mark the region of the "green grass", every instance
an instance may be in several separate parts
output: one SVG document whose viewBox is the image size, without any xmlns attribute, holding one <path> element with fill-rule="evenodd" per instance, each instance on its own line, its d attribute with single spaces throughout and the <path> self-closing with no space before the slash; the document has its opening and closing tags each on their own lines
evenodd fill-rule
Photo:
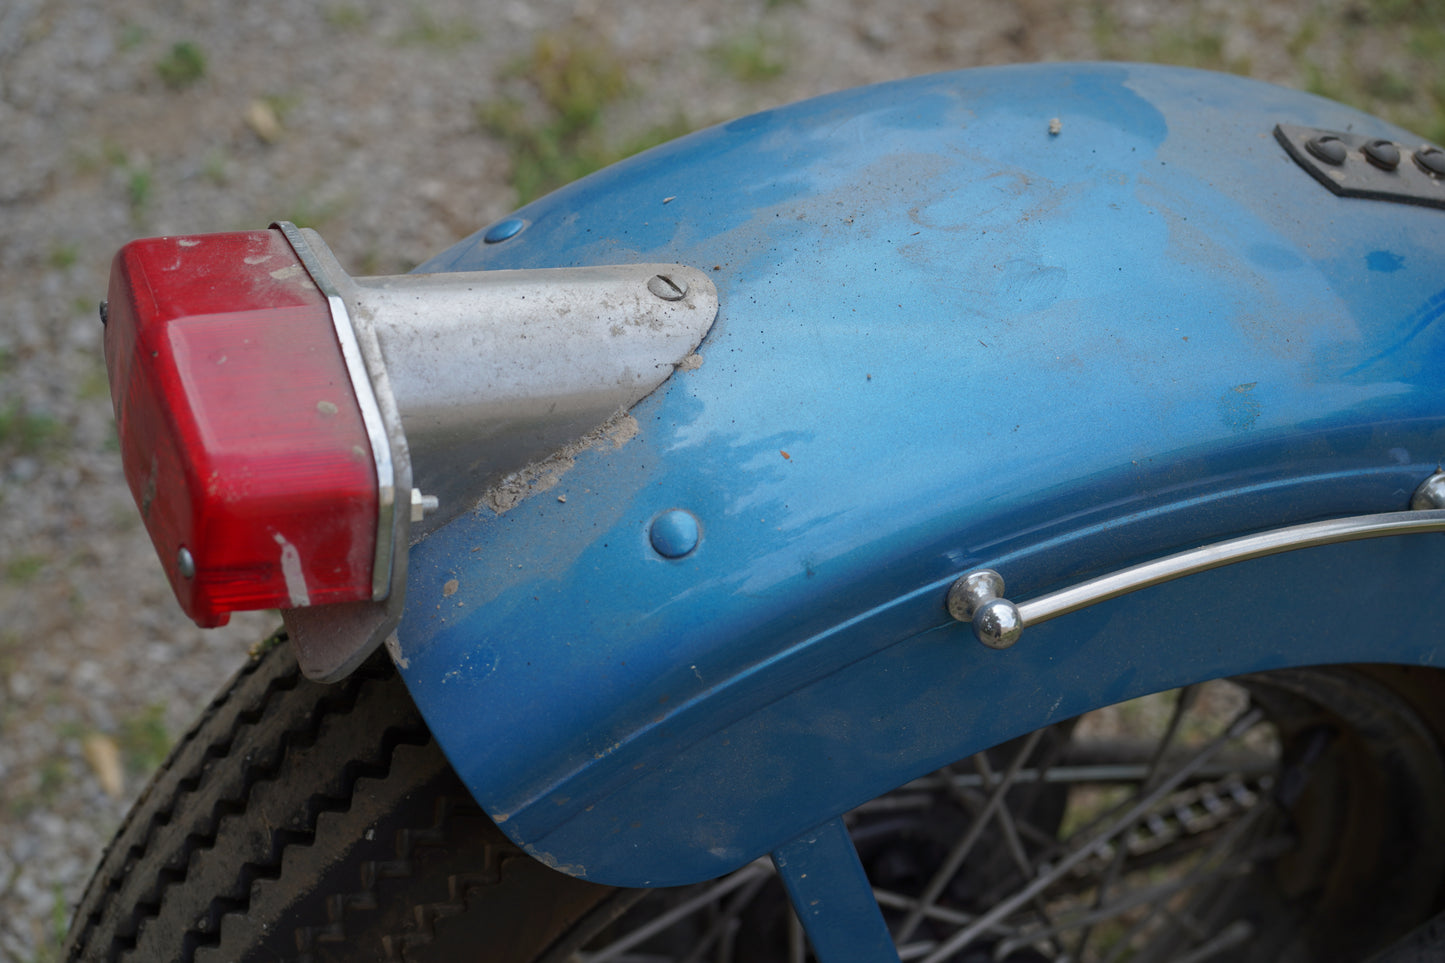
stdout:
<svg viewBox="0 0 1445 963">
<path fill-rule="evenodd" d="M 173 90 L 182 90 L 193 86 L 205 76 L 207 68 L 207 60 L 199 46 L 189 41 L 182 41 L 173 45 L 164 57 L 156 62 L 155 69 L 165 86 Z"/>
<path fill-rule="evenodd" d="M 751 30 L 722 41 L 711 51 L 715 61 L 733 78 L 742 82 L 753 84 L 765 82 L 776 78 L 786 71 L 786 39 L 780 34 L 763 26 L 759 26 Z"/>
<path fill-rule="evenodd" d="M 1445 60 L 1445 0 L 1375 0 L 1365 3 L 1333 7 L 1309 5 L 1294 30 L 1276 39 L 1296 74 L 1284 82 L 1377 115 L 1439 144 L 1445 137 L 1445 74 L 1439 67 Z M 1187 26 L 1145 25 L 1128 26 L 1115 14 L 1115 4 L 1096 0 L 1091 7 L 1091 35 L 1097 55 L 1103 59 L 1142 60 L 1250 74 L 1253 66 L 1245 57 L 1231 57 L 1226 49 L 1228 9 L 1207 8 L 1198 0 L 1181 3 Z M 1385 49 L 1393 52 L 1388 65 L 1381 65 L 1376 58 L 1351 55 L 1356 50 Z M 1264 29 L 1244 10 L 1235 13 L 1251 31 Z"/>
<path fill-rule="evenodd" d="M 58 243 L 50 248 L 47 260 L 51 267 L 58 270 L 68 269 L 76 264 L 79 258 L 79 246 L 73 243 Z"/>
<path fill-rule="evenodd" d="M 308 189 L 294 196 L 280 208 L 281 216 L 275 219 L 290 221 L 298 227 L 302 227 L 323 230 L 327 224 L 345 209 L 347 205 L 341 200 L 322 200 L 317 195 L 316 189 Z"/>
<path fill-rule="evenodd" d="M 127 174 L 127 196 L 132 217 L 136 221 L 144 220 L 152 195 L 152 179 L 150 169 L 141 167 L 130 169 Z"/>
<path fill-rule="evenodd" d="M 446 52 L 452 51 L 480 39 L 481 33 L 475 23 L 463 18 L 439 19 L 421 4 L 412 4 L 409 25 L 397 37 L 397 42 L 402 45 L 421 46 Z"/>
<path fill-rule="evenodd" d="M 345 3 L 324 7 L 322 13 L 323 18 L 327 25 L 336 30 L 358 30 L 368 23 L 365 11 L 357 5 Z"/>
<path fill-rule="evenodd" d="M 523 204 L 553 189 L 632 154 L 675 137 L 692 129 L 681 113 L 667 123 L 628 136 L 611 134 L 603 120 L 606 110 L 634 94 L 625 63 L 603 40 L 569 33 L 543 33 L 536 40 L 530 54 L 512 64 L 507 71 L 514 90 L 478 106 L 475 114 L 480 127 L 503 142 L 511 158 L 513 186 Z"/>
<path fill-rule="evenodd" d="M 60 422 L 50 415 L 30 411 L 21 402 L 15 401 L 0 409 L 0 449 L 21 454 L 41 454 L 63 445 L 65 432 Z"/>
<path fill-rule="evenodd" d="M 6 580 L 12 583 L 22 585 L 31 582 L 40 574 L 47 562 L 45 556 L 33 555 L 23 555 L 9 561 L 5 567 L 5 574 Z"/>
<path fill-rule="evenodd" d="M 132 775 L 146 775 L 158 767 L 165 759 L 173 742 L 165 723 L 166 705 L 157 703 L 149 706 L 136 715 L 122 722 L 116 740 L 121 750 L 126 770 Z"/>
</svg>

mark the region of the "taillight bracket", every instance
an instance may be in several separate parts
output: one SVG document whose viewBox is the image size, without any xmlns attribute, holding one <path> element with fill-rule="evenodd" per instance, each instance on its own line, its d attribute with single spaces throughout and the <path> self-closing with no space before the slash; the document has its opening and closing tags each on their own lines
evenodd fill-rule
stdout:
<svg viewBox="0 0 1445 963">
<path fill-rule="evenodd" d="M 304 232 L 291 222 L 278 220 L 270 226 L 280 231 L 326 300 L 369 441 L 377 478 L 377 520 L 371 601 L 285 609 L 282 617 L 292 638 L 303 674 L 320 681 L 333 681 L 350 673 L 398 625 L 404 608 L 406 567 L 413 498 L 411 463 L 405 434 L 374 332 L 369 325 L 358 324 L 338 288 L 335 263 L 328 249 L 324 260 L 312 242 L 315 232 Z"/>
<path fill-rule="evenodd" d="M 681 368 L 696 368 L 695 350 L 718 314 L 717 290 L 704 270 L 675 264 L 635 264 L 354 278 L 348 274 L 316 232 L 279 221 L 268 231 L 137 240 L 118 253 L 111 285 L 112 319 L 105 345 L 129 482 L 182 606 L 202 625 L 223 624 L 231 610 L 281 608 L 304 674 L 329 682 L 345 676 L 392 633 L 403 614 L 409 545 L 464 512 L 489 511 L 486 495 L 517 473 L 566 449 L 636 404 Z"/>
</svg>

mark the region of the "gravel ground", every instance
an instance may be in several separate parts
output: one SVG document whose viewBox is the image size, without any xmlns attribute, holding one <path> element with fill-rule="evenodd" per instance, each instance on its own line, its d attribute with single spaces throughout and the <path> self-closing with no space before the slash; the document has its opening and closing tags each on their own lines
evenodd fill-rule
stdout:
<svg viewBox="0 0 1445 963">
<path fill-rule="evenodd" d="M 225 3 L 220 0 L 2 0 L 0 9 L 0 546 L 0 962 L 54 960 L 69 914 L 105 841 L 173 738 L 276 619 L 253 613 L 203 633 L 178 612 L 120 475 L 95 316 L 114 250 L 136 235 L 258 228 L 284 217 L 319 228 L 354 273 L 399 272 L 513 208 L 521 133 L 479 121 L 479 106 L 515 97 L 534 120 L 545 106 L 529 81 L 550 51 L 580 37 L 627 79 L 599 101 L 602 115 L 586 143 L 624 144 L 660 124 L 700 126 L 828 90 L 935 70 L 1011 61 L 1106 58 L 1158 59 L 1245 71 L 1272 81 L 1329 90 L 1422 125 L 1436 138 L 1445 89 L 1417 21 L 1445 21 L 1439 0 L 1151 3 L 1115 0 L 1076 5 L 1057 0 L 806 0 L 692 5 L 646 0 L 618 9 L 594 2 L 447 0 Z"/>
</svg>

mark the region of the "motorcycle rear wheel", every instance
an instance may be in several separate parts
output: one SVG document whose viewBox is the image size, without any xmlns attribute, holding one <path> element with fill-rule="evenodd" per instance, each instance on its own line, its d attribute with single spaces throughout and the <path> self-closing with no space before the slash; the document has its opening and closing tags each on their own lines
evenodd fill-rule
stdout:
<svg viewBox="0 0 1445 963">
<path fill-rule="evenodd" d="M 1439 910 L 1445 867 L 1445 673 L 1397 667 L 1325 667 L 1241 677 L 1236 690 L 1267 733 L 1220 741 L 1222 769 L 1199 770 L 1160 795 L 1197 747 L 1173 751 L 1203 690 L 1184 689 L 1161 718 L 1167 735 L 1149 744 L 1096 738 L 1100 716 L 1045 729 L 881 797 L 847 817 L 857 845 L 906 959 L 1123 960 L 1358 961 Z M 275 644 L 244 668 L 173 751 L 112 842 L 76 912 L 66 949 L 70 961 L 484 960 L 542 963 L 660 960 L 803 960 L 802 937 L 764 860 L 715 882 L 658 892 L 617 890 L 560 875 L 522 854 L 481 812 L 447 764 L 389 663 L 376 658 L 345 682 L 325 687 L 302 679 L 288 645 Z M 1160 798 L 1106 838 L 1099 833 L 1151 792 Z M 1049 872 L 1054 881 L 1011 908 L 1003 905 Z M 1231 759 L 1252 773 L 1228 782 Z M 1093 779 L 1052 778 L 1067 769 Z M 944 866 L 962 848 L 956 872 Z"/>
</svg>

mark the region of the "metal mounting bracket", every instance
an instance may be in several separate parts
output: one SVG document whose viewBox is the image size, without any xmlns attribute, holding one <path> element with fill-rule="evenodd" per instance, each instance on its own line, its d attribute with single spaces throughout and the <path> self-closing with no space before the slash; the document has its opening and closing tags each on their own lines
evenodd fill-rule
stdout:
<svg viewBox="0 0 1445 963">
<path fill-rule="evenodd" d="M 1413 148 L 1404 147 L 1386 139 L 1367 137 L 1356 134 L 1281 124 L 1274 128 L 1275 137 L 1295 162 L 1336 195 L 1445 208 L 1445 151 L 1435 145 L 1423 144 Z"/>
<path fill-rule="evenodd" d="M 715 286 L 704 271 L 672 263 L 352 278 L 316 232 L 276 223 L 326 298 L 370 438 L 380 500 L 371 601 L 289 609 L 282 612 L 304 675 L 323 682 L 343 678 L 392 633 L 403 615 L 408 546 L 426 532 L 475 507 L 490 487 L 587 435 L 652 392 L 684 364 L 710 328 L 719 310 Z"/>
</svg>

